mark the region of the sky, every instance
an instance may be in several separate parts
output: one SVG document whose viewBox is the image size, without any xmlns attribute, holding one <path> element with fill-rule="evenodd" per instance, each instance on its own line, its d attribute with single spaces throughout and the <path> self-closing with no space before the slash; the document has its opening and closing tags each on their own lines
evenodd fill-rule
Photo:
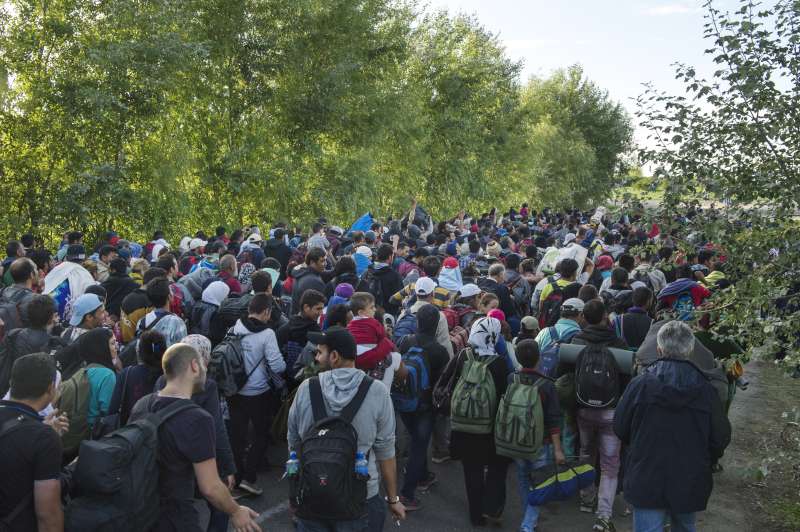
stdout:
<svg viewBox="0 0 800 532">
<path fill-rule="evenodd" d="M 651 82 L 657 88 L 673 94 L 683 94 L 684 88 L 674 77 L 673 63 L 680 62 L 695 66 L 698 74 L 713 72 L 713 62 L 702 52 L 711 45 L 703 39 L 704 9 L 702 0 L 428 0 L 430 9 L 446 8 L 451 14 L 462 12 L 476 15 L 481 25 L 498 36 L 505 46 L 510 57 L 524 61 L 522 81 L 531 76 L 546 76 L 555 69 L 581 63 L 588 78 L 607 90 L 611 98 L 622 103 L 633 117 L 636 96 L 642 93 L 644 83 Z M 735 0 L 718 0 L 714 3 L 721 8 L 731 8 Z M 646 132 L 637 126 L 636 141 L 646 143 Z"/>
</svg>

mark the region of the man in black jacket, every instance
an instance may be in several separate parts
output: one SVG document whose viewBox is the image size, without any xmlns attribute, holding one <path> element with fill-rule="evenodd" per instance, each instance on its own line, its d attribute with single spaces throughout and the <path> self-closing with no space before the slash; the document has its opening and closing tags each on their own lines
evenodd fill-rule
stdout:
<svg viewBox="0 0 800 532">
<path fill-rule="evenodd" d="M 120 258 L 113 259 L 109 266 L 109 277 L 101 284 L 105 289 L 107 294 L 106 307 L 107 312 L 116 319 L 119 319 L 122 302 L 126 296 L 138 288 L 140 286 L 130 276 L 127 271 L 127 260 Z"/>
<path fill-rule="evenodd" d="M 632 380 L 616 409 L 614 431 L 628 447 L 624 488 L 626 500 L 634 507 L 634 531 L 662 529 L 669 517 L 674 532 L 694 532 L 696 513 L 705 509 L 713 487 L 711 464 L 721 457 L 731 438 L 731 428 L 716 392 L 702 372 L 686 359 L 694 348 L 695 339 L 690 328 L 680 321 L 672 321 L 661 327 L 657 337 L 658 361 L 644 368 L 642 374 Z"/>
<path fill-rule="evenodd" d="M 397 315 L 400 306 L 392 301 L 392 295 L 403 289 L 403 283 L 399 274 L 391 267 L 393 256 L 393 249 L 391 245 L 387 244 L 383 244 L 379 246 L 376 255 L 376 261 L 369 270 L 368 283 L 368 290 L 375 298 L 376 305 L 384 309 L 385 312 L 393 315 Z"/>
<path fill-rule="evenodd" d="M 277 259 L 281 266 L 280 271 L 280 279 L 282 280 L 286 278 L 286 271 L 291 255 L 291 250 L 284 240 L 285 232 L 281 227 L 274 230 L 273 237 L 266 241 L 263 249 L 265 257 L 271 257 Z"/>
<path fill-rule="evenodd" d="M 325 282 L 322 280 L 321 273 L 325 271 L 326 256 L 326 252 L 321 248 L 316 247 L 309 250 L 305 258 L 305 267 L 293 269 L 294 283 L 292 293 L 292 314 L 300 313 L 300 300 L 304 292 L 312 289 L 324 294 L 325 290 Z"/>
</svg>

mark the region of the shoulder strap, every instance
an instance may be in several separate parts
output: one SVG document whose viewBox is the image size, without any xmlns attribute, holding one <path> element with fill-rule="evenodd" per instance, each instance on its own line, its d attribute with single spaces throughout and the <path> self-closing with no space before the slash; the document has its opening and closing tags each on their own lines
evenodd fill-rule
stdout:
<svg viewBox="0 0 800 532">
<path fill-rule="evenodd" d="M 159 316 L 157 316 L 153 323 L 152 323 L 148 326 L 143 326 L 141 330 L 141 332 L 143 332 L 151 329 L 164 318 L 167 316 L 173 314 L 169 312 L 165 312 Z M 143 319 L 142 324 L 144 325 L 146 317 L 146 315 Z"/>
<path fill-rule="evenodd" d="M 520 384 L 521 382 L 521 377 L 519 373 L 517 372 L 515 372 L 512 379 L 514 384 Z"/>
<path fill-rule="evenodd" d="M 560 335 L 559 334 L 555 326 L 549 327 L 549 331 L 551 343 L 557 343 L 561 341 Z"/>
<path fill-rule="evenodd" d="M 349 423 L 351 423 L 364 401 L 373 380 L 369 376 L 365 375 L 362 380 L 355 396 L 350 402 L 340 413 L 340 417 Z"/>
<path fill-rule="evenodd" d="M 312 408 L 313 417 L 315 423 L 327 417 L 327 413 L 318 376 L 316 376 L 309 379 L 309 391 Z"/>
<path fill-rule="evenodd" d="M 158 421 L 157 422 L 159 426 L 175 415 L 186 410 L 198 407 L 192 400 L 185 400 L 183 401 L 176 401 L 160 411 L 154 413 L 157 417 Z"/>
</svg>

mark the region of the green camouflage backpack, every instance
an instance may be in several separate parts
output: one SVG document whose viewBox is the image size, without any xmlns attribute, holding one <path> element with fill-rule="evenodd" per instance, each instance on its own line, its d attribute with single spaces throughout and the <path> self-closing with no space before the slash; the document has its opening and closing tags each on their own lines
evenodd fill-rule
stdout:
<svg viewBox="0 0 800 532">
<path fill-rule="evenodd" d="M 493 378 L 488 366 L 499 356 L 476 357 L 472 348 L 466 348 L 465 359 L 461 373 L 453 391 L 451 402 L 451 426 L 452 430 L 475 434 L 491 434 L 494 426 L 494 420 L 497 409 L 497 395 Z"/>
<path fill-rule="evenodd" d="M 522 382 L 519 374 L 515 374 L 503 397 L 501 398 L 496 417 L 494 437 L 497 454 L 511 458 L 535 460 L 541 448 L 544 436 L 544 418 L 538 383 L 533 385 L 526 384 Z"/>
</svg>

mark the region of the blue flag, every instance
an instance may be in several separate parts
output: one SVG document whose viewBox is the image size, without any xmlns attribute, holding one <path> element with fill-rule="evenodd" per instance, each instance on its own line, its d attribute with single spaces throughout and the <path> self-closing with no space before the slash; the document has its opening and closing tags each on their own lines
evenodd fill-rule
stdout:
<svg viewBox="0 0 800 532">
<path fill-rule="evenodd" d="M 350 228 L 350 231 L 361 231 L 365 232 L 370 230 L 374 220 L 369 212 L 360 217 L 354 222 Z"/>
</svg>

